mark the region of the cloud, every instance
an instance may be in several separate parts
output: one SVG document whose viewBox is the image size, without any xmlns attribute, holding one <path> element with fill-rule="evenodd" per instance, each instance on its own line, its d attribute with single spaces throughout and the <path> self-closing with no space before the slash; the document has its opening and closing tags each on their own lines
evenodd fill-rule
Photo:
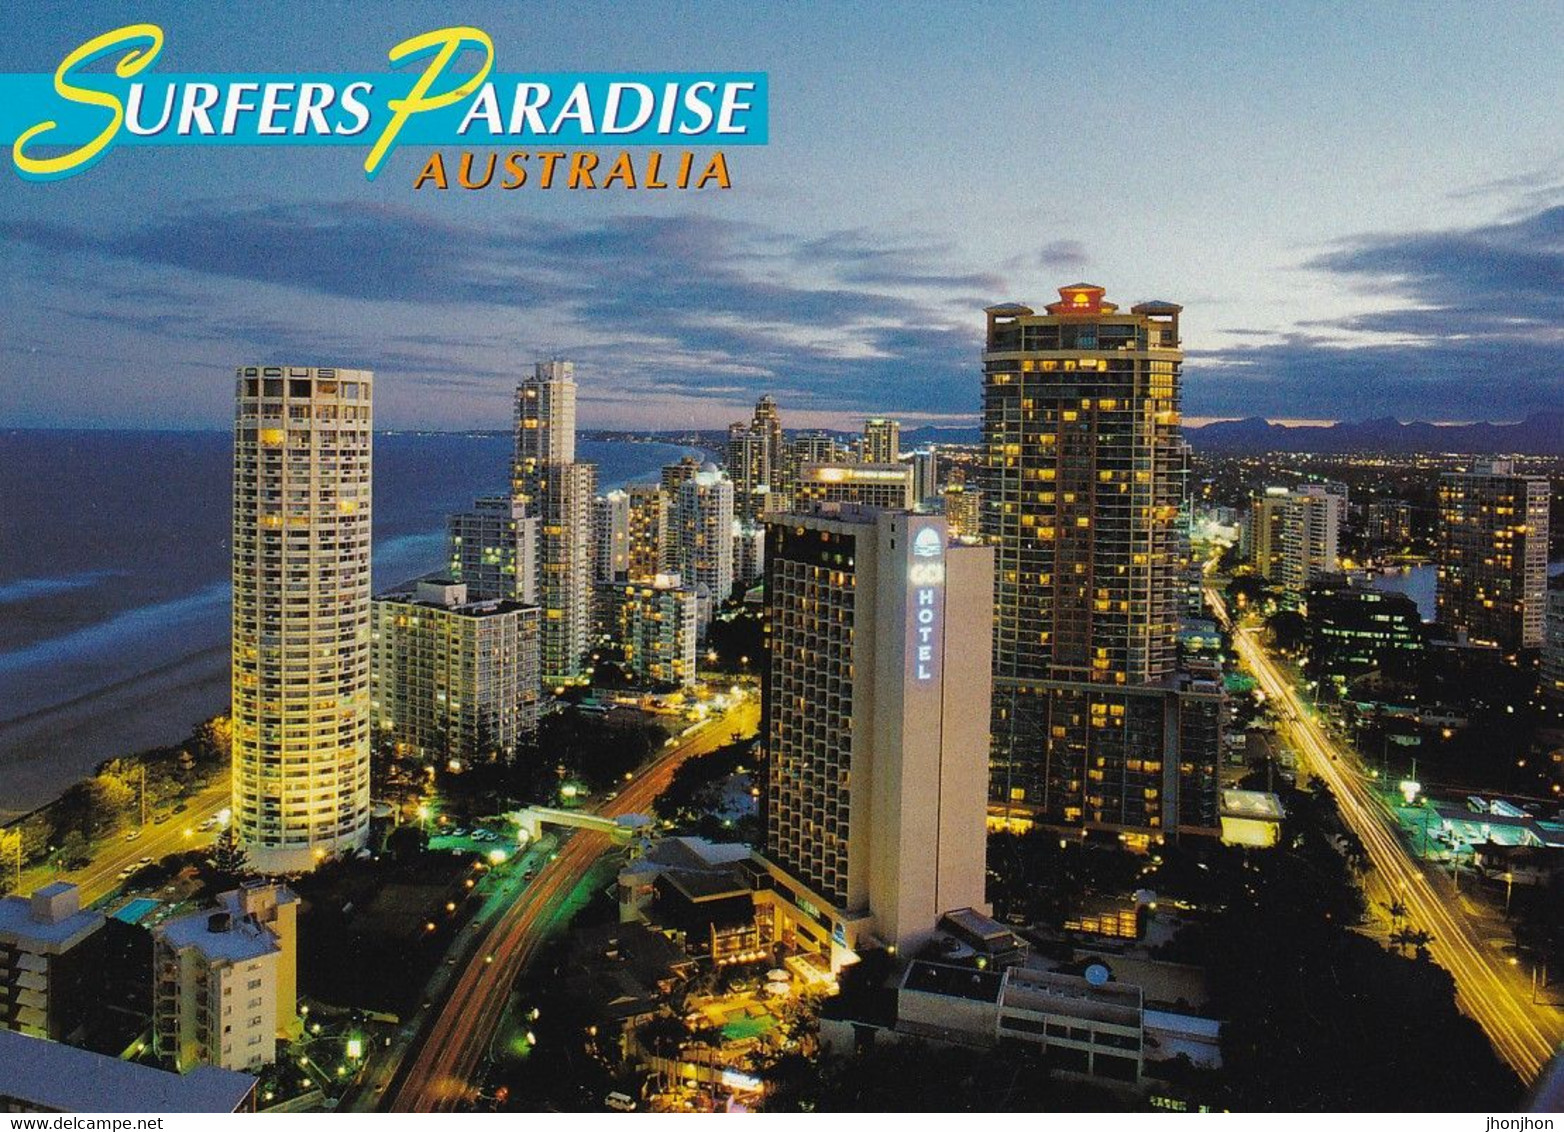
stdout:
<svg viewBox="0 0 1564 1132">
<path fill-rule="evenodd" d="M 1308 261 L 1305 267 L 1365 297 L 1366 310 L 1333 320 L 1304 322 L 1277 337 L 1220 351 L 1190 354 L 1189 411 L 1207 415 L 1300 415 L 1357 419 L 1379 415 L 1426 419 L 1513 419 L 1533 411 L 1560 407 L 1564 351 L 1564 207 L 1555 204 L 1506 222 L 1445 231 L 1371 234 L 1339 242 Z"/>
<path fill-rule="evenodd" d="M 1045 268 L 1066 267 L 1080 267 L 1085 265 L 1089 258 L 1081 241 L 1069 239 L 1057 239 L 1047 243 L 1040 249 L 1037 259 L 1038 265 Z"/>
<path fill-rule="evenodd" d="M 96 258 L 114 265 L 97 289 L 61 272 L 51 302 L 56 313 L 168 341 L 221 345 L 247 361 L 330 357 L 430 379 L 509 382 L 538 347 L 562 350 L 582 363 L 583 376 L 676 395 L 742 402 L 781 385 L 794 390 L 800 408 L 972 412 L 978 407 L 977 356 L 981 305 L 1005 290 L 1003 276 L 966 269 L 939 243 L 881 239 L 866 229 L 799 238 L 758 226 L 701 215 L 627 215 L 569 224 L 536 219 L 479 226 L 449 222 L 412 209 L 336 203 L 201 208 L 103 232 L 40 220 L 0 220 L 0 239 L 47 265 Z"/>
</svg>

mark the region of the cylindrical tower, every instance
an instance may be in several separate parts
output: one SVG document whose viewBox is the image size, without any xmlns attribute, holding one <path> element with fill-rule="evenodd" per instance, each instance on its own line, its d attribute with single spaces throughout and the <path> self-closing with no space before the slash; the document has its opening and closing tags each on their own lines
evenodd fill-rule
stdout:
<svg viewBox="0 0 1564 1132">
<path fill-rule="evenodd" d="M 241 367 L 237 372 L 234 446 L 232 676 L 233 756 L 233 822 L 252 866 L 268 874 L 307 871 L 329 854 L 362 846 L 369 821 L 369 697 L 371 551 L 372 378 L 370 371 L 294 367 Z"/>
</svg>

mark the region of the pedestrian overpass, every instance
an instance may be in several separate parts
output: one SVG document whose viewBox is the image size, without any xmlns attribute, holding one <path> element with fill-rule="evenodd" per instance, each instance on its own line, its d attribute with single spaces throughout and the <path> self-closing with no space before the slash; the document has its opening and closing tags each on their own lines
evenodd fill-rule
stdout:
<svg viewBox="0 0 1564 1132">
<path fill-rule="evenodd" d="M 518 825 L 518 840 L 523 846 L 541 838 L 544 824 L 585 829 L 607 834 L 618 844 L 627 844 L 653 824 L 651 818 L 641 814 L 629 814 L 616 817 L 607 817 L 579 810 L 570 810 L 533 806 L 511 815 Z"/>
</svg>

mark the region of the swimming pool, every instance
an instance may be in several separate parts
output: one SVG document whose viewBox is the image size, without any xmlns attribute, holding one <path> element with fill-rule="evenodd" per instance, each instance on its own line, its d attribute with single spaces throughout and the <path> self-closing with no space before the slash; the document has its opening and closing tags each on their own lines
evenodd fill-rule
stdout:
<svg viewBox="0 0 1564 1132">
<path fill-rule="evenodd" d="M 135 898 L 112 914 L 114 919 L 129 924 L 137 924 L 160 906 L 160 902 L 154 898 Z"/>
</svg>

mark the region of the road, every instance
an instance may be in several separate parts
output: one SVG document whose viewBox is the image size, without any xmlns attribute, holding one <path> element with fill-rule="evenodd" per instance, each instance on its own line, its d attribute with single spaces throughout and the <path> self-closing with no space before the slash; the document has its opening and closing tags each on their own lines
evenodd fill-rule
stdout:
<svg viewBox="0 0 1564 1132">
<path fill-rule="evenodd" d="M 452 1111 L 474 1096 L 477 1074 L 507 1004 L 513 984 L 550 934 L 562 904 L 612 843 L 607 835 L 578 829 L 529 885 L 525 894 L 496 921 L 478 952 L 493 960 L 473 963 L 466 968 L 428 1028 L 402 1078 L 388 1091 L 384 1108 L 396 1112 Z M 612 800 L 595 811 L 609 818 L 646 812 L 684 760 L 730 743 L 733 733 L 752 734 L 759 722 L 759 701 L 752 695 L 649 763 Z"/>
<path fill-rule="evenodd" d="M 1332 736 L 1306 705 L 1286 675 L 1261 645 L 1256 628 L 1233 625 L 1221 594 L 1209 583 L 1206 596 L 1223 624 L 1231 628 L 1235 650 L 1276 710 L 1279 729 L 1311 774 L 1323 781 L 1334 797 L 1345 822 L 1363 844 L 1385 890 L 1397 894 L 1408 910 L 1408 921 L 1432 934 L 1430 953 L 1455 979 L 1458 1006 L 1482 1027 L 1498 1055 L 1528 1084 L 1536 1079 L 1564 1036 L 1564 1016 L 1555 1008 L 1532 1004 L 1526 977 L 1488 943 L 1440 876 L 1432 879 L 1401 838 L 1396 822 L 1375 794 L 1352 749 Z"/>
<path fill-rule="evenodd" d="M 216 815 L 230 804 L 230 784 L 226 775 L 221 780 L 190 799 L 185 812 L 174 814 L 163 824 L 148 823 L 136 839 L 127 841 L 121 833 L 101 848 L 86 868 L 57 874 L 50 865 L 23 872 L 22 891 L 27 892 L 55 880 L 74 882 L 80 887 L 84 906 L 102 899 L 121 885 L 119 874 L 146 856 L 158 861 L 171 854 L 202 846 L 210 842 L 212 835 L 194 832 L 203 821 Z M 190 837 L 184 836 L 187 829 L 193 831 Z"/>
</svg>

